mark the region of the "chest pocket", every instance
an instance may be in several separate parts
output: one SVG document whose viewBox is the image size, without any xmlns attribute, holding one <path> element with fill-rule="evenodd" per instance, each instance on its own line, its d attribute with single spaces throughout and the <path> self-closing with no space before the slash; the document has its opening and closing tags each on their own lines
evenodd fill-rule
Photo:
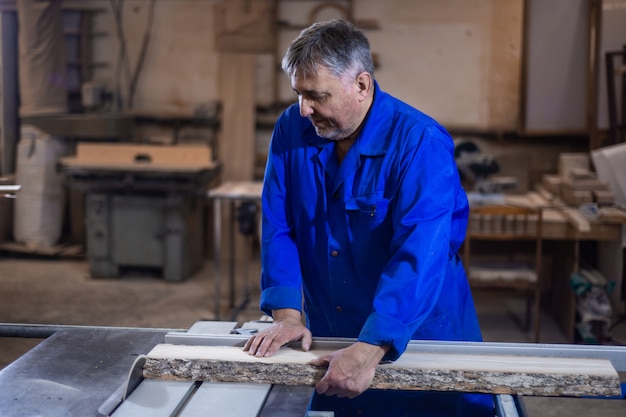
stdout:
<svg viewBox="0 0 626 417">
<path fill-rule="evenodd" d="M 351 250 L 357 271 L 367 275 L 371 274 L 378 275 L 388 260 L 389 256 L 390 241 L 393 235 L 391 214 L 389 213 L 390 199 L 384 197 L 382 193 L 371 194 L 353 197 L 347 200 L 345 204 Z"/>
<path fill-rule="evenodd" d="M 352 225 L 356 226 L 360 223 L 379 223 L 383 221 L 387 215 L 390 199 L 384 198 L 381 192 L 362 196 L 351 197 L 345 202 L 346 211 Z"/>
</svg>

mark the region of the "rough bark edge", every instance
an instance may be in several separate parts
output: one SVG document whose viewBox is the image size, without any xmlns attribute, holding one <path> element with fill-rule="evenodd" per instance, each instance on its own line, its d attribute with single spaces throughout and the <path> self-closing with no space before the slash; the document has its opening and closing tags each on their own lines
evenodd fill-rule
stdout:
<svg viewBox="0 0 626 417">
<path fill-rule="evenodd" d="M 375 389 L 446 391 L 537 396 L 620 396 L 621 392 L 619 379 L 617 374 L 613 377 L 604 377 L 589 375 L 573 375 L 449 370 L 400 369 L 379 365 L 370 388 Z M 144 366 L 144 377 L 152 379 L 171 379 L 218 382 L 260 383 L 313 386 L 324 374 L 326 369 L 304 364 L 243 362 L 206 359 L 160 359 L 148 357 Z"/>
</svg>

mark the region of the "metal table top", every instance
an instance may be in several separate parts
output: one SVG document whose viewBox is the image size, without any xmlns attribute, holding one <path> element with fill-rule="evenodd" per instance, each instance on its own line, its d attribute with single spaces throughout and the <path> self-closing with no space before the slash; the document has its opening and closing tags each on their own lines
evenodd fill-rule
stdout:
<svg viewBox="0 0 626 417">
<path fill-rule="evenodd" d="M 0 335 L 7 336 L 47 338 L 42 342 L 5 368 L 0 371 L 0 416 L 57 417 L 81 417 L 102 416 L 99 410 L 125 384 L 136 357 L 147 353 L 156 345 L 164 342 L 166 334 L 174 329 L 25 325 L 0 324 Z M 312 387 L 292 387 L 276 385 L 272 387 L 260 412 L 259 417 L 292 417 L 296 415 L 304 415 L 312 392 Z"/>
<path fill-rule="evenodd" d="M 124 382 L 137 355 L 146 353 L 157 344 L 162 343 L 166 330 L 101 328 L 97 329 L 82 329 L 78 328 L 56 332 L 0 372 L 0 416 L 88 417 L 99 416 L 98 408 Z"/>
</svg>

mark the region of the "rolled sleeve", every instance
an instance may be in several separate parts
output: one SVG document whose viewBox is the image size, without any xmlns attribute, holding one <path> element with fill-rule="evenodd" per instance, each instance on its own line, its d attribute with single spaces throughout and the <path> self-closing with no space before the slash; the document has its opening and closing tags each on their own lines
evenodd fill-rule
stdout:
<svg viewBox="0 0 626 417">
<path fill-rule="evenodd" d="M 397 360 L 404 351 L 412 335 L 412 328 L 404 323 L 398 320 L 393 317 L 377 313 L 372 313 L 368 318 L 360 333 L 358 340 L 359 341 L 379 346 L 390 346 L 390 348 L 382 360 Z"/>
<path fill-rule="evenodd" d="M 261 310 L 266 314 L 271 316 L 273 310 L 288 308 L 294 309 L 300 311 L 302 310 L 302 303 L 295 300 L 301 300 L 301 292 L 299 289 L 288 287 L 272 287 L 262 291 L 260 305 Z"/>
</svg>

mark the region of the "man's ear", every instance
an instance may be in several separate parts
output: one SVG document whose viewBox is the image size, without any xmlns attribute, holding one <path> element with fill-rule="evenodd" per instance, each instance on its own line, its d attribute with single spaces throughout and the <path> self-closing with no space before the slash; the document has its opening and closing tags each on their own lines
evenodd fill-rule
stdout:
<svg viewBox="0 0 626 417">
<path fill-rule="evenodd" d="M 362 100 L 364 100 L 372 94 L 373 88 L 373 80 L 371 74 L 367 72 L 362 72 L 358 74 L 356 79 L 358 90 Z"/>
</svg>

